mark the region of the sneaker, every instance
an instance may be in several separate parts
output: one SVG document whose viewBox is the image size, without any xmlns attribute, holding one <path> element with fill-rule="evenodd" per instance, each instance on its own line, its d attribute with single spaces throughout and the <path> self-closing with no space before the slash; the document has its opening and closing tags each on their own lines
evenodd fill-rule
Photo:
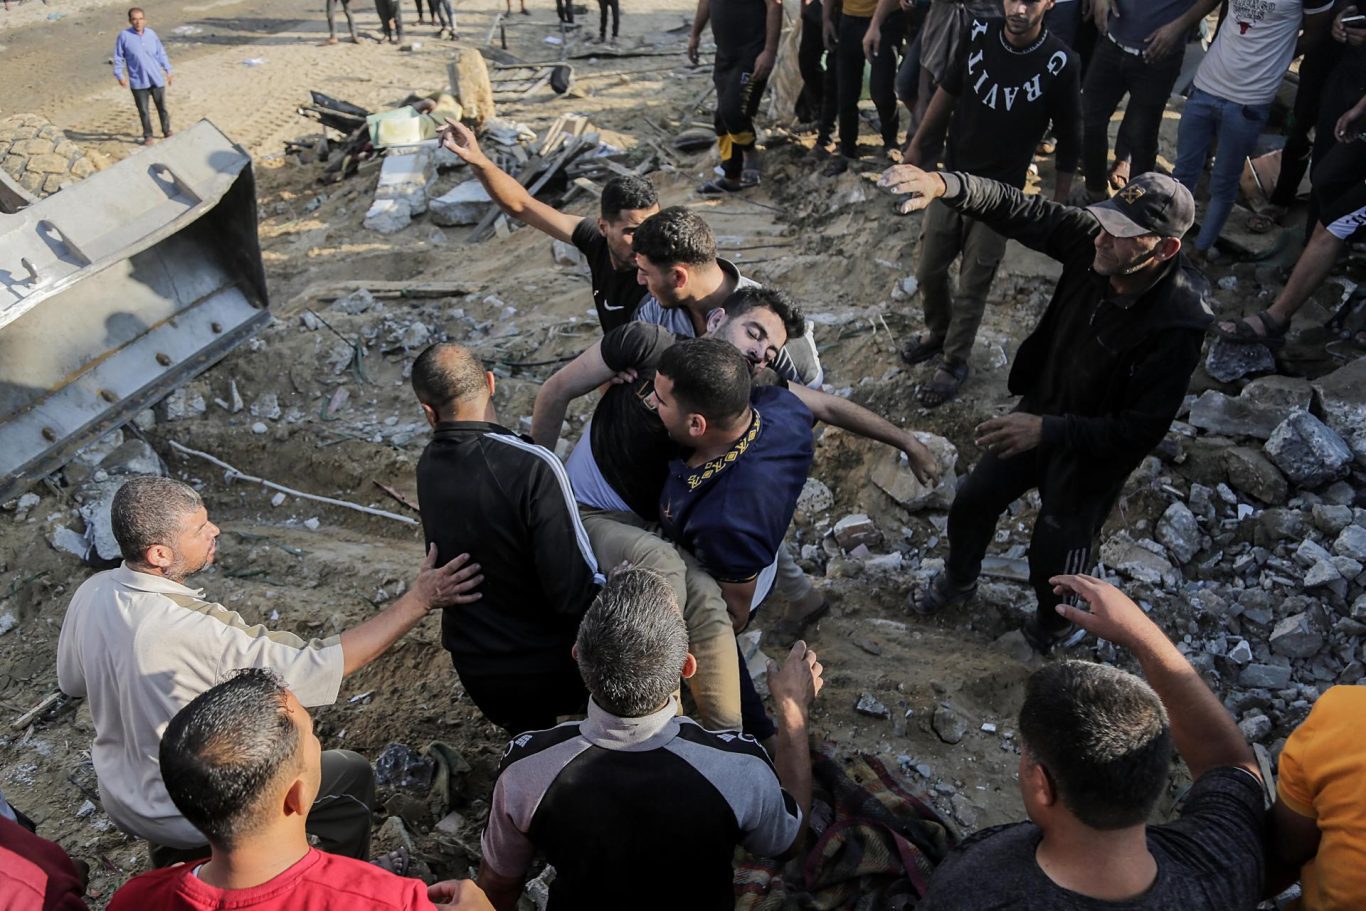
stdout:
<svg viewBox="0 0 1366 911">
<path fill-rule="evenodd" d="M 1037 653 L 1044 656 L 1049 655 L 1055 648 L 1070 648 L 1080 643 L 1086 636 L 1085 630 L 1071 623 L 1058 630 L 1046 630 L 1039 622 L 1037 616 L 1029 618 L 1021 628 L 1021 632 L 1025 639 Z"/>
<path fill-rule="evenodd" d="M 963 603 L 975 595 L 977 588 L 976 581 L 964 585 L 953 582 L 945 571 L 941 571 L 922 588 L 913 588 L 907 600 L 907 606 L 911 612 L 925 616 L 929 616 L 938 613 L 947 607 Z"/>
</svg>

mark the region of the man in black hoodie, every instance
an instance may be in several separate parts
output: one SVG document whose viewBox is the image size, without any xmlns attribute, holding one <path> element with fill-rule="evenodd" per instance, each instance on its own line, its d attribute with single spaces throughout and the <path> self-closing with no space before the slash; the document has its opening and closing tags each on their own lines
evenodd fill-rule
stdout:
<svg viewBox="0 0 1366 911">
<path fill-rule="evenodd" d="M 1181 404 L 1201 352 L 1202 336 L 1212 319 L 1203 277 L 1185 262 L 1180 239 L 1194 221 L 1192 195 L 1168 176 L 1149 172 L 1132 179 L 1115 197 L 1083 209 L 1060 205 L 997 182 L 960 173 L 925 171 L 903 164 L 885 172 L 879 184 L 912 197 L 900 207 L 913 212 L 940 198 L 947 206 L 1063 263 L 1063 272 L 1041 322 L 1019 348 L 1009 376 L 1009 391 L 1022 397 L 1014 412 L 982 422 L 974 432 L 983 456 L 959 488 L 947 521 L 950 552 L 945 568 L 924 590 L 912 592 L 912 607 L 926 614 L 971 597 L 998 516 L 1016 499 L 1036 486 L 1042 500 L 1030 547 L 1030 578 L 1038 599 L 1038 613 L 1023 629 L 1034 648 L 1045 653 L 1071 631 L 1055 610 L 1050 575 L 1086 571 L 1092 562 L 1092 544 L 1129 474 L 1165 435 Z"/>
</svg>

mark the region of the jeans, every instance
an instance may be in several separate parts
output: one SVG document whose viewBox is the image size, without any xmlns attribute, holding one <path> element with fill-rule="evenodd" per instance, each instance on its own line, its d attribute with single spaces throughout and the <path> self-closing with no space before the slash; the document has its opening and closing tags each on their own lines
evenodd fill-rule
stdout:
<svg viewBox="0 0 1366 911">
<path fill-rule="evenodd" d="M 1197 251 L 1207 251 L 1218 238 L 1236 200 L 1246 157 L 1253 150 L 1270 114 L 1271 104 L 1247 105 L 1215 96 L 1194 87 L 1179 121 L 1177 160 L 1173 176 L 1193 193 L 1211 148 L 1217 139 L 1218 148 L 1209 183 L 1209 201 L 1196 243 Z"/>
<path fill-rule="evenodd" d="M 1138 56 L 1127 53 L 1106 36 L 1098 39 L 1085 78 L 1082 98 L 1083 116 L 1083 167 L 1087 189 L 1094 194 L 1106 190 L 1108 174 L 1108 129 L 1111 117 L 1127 92 L 1129 99 L 1120 128 L 1131 159 L 1131 173 L 1135 176 L 1155 169 L 1159 130 L 1166 103 L 1181 69 L 1183 54 L 1180 50 L 1151 65 Z"/>
<path fill-rule="evenodd" d="M 135 88 L 131 89 L 141 124 L 144 139 L 150 139 L 153 135 L 153 129 L 150 117 L 149 101 L 155 104 L 158 114 L 163 135 L 170 135 L 172 131 L 165 101 L 165 86 L 150 86 L 143 89 Z"/>
</svg>

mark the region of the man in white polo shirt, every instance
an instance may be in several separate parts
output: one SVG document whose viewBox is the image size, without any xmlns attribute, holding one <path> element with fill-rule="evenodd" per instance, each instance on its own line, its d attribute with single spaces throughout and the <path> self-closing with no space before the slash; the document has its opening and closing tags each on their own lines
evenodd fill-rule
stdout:
<svg viewBox="0 0 1366 911">
<path fill-rule="evenodd" d="M 57 657 L 59 686 L 65 693 L 88 700 L 96 731 L 92 752 L 103 808 L 121 829 L 150 841 L 153 864 L 160 866 L 203 855 L 204 837 L 176 810 L 161 779 L 158 758 L 160 738 L 173 716 L 193 699 L 242 667 L 268 668 L 279 674 L 306 707 L 335 702 L 342 678 L 370 662 L 436 608 L 477 599 L 478 567 L 464 554 L 437 570 L 434 548 L 410 589 L 382 612 L 338 636 L 307 641 L 291 634 L 248 625 L 237 613 L 204 599 L 204 592 L 183 583 L 214 560 L 218 533 L 197 493 L 190 486 L 168 478 L 142 477 L 128 481 L 114 496 L 111 521 L 125 561 L 119 568 L 91 576 L 75 592 L 60 632 Z M 368 760 L 347 750 L 324 752 L 321 792 L 309 816 L 308 829 L 328 852 L 364 858 L 368 851 L 374 783 Z"/>
</svg>

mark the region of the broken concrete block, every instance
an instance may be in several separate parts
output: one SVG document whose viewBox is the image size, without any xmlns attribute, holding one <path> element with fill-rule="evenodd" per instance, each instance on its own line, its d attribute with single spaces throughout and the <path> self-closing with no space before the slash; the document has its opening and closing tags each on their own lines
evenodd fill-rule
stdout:
<svg viewBox="0 0 1366 911">
<path fill-rule="evenodd" d="M 1333 586 L 1344 581 L 1340 572 L 1330 558 L 1315 562 L 1306 572 L 1303 581 L 1305 588 L 1314 588 L 1324 586 Z"/>
<path fill-rule="evenodd" d="M 394 199 L 376 199 L 366 213 L 363 224 L 366 228 L 382 234 L 394 234 L 406 228 L 412 221 L 412 209 L 406 201 Z"/>
<path fill-rule="evenodd" d="M 434 177 L 435 170 L 431 153 L 424 148 L 414 152 L 400 155 L 387 154 L 383 160 L 374 199 L 403 201 L 408 204 L 410 216 L 426 212 L 428 205 L 428 189 Z"/>
<path fill-rule="evenodd" d="M 482 55 L 474 48 L 462 48 L 457 50 L 453 61 L 449 63 L 447 69 L 450 80 L 451 93 L 462 107 L 462 120 L 477 131 L 487 121 L 496 116 L 493 91 L 487 67 Z"/>
<path fill-rule="evenodd" d="M 1313 656 L 1321 649 L 1324 643 L 1324 636 L 1312 628 L 1307 612 L 1301 612 L 1287 617 L 1275 625 L 1268 641 L 1273 652 L 1293 658 L 1305 658 Z"/>
<path fill-rule="evenodd" d="M 65 526 L 57 526 L 48 534 L 48 542 L 56 550 L 65 552 L 83 561 L 87 559 L 90 547 L 84 535 L 80 534 Z"/>
<path fill-rule="evenodd" d="M 1228 658 L 1236 664 L 1242 666 L 1251 662 L 1254 656 L 1251 647 L 1247 641 L 1243 640 L 1228 651 Z"/>
<path fill-rule="evenodd" d="M 1206 372 L 1213 378 L 1221 382 L 1231 382 L 1244 377 L 1275 372 L 1275 359 L 1270 350 L 1263 345 L 1231 342 L 1217 337 L 1211 343 L 1205 365 Z"/>
<path fill-rule="evenodd" d="M 826 512 L 834 505 L 833 495 L 827 485 L 815 478 L 808 478 L 797 500 L 796 509 L 801 514 L 809 521 Z"/>
<path fill-rule="evenodd" d="M 552 242 L 552 256 L 555 264 L 570 267 L 577 267 L 585 264 L 585 260 L 580 250 L 572 244 L 554 238 Z"/>
<path fill-rule="evenodd" d="M 1275 430 L 1263 447 L 1269 457 L 1295 485 L 1312 489 L 1346 477 L 1350 472 L 1353 453 L 1341 436 L 1307 411 L 1295 410 Z"/>
<path fill-rule="evenodd" d="M 1260 450 L 1244 446 L 1227 448 L 1223 454 L 1229 485 L 1234 489 L 1268 505 L 1279 505 L 1286 502 L 1289 492 L 1288 484 L 1280 471 Z"/>
<path fill-rule="evenodd" d="M 116 476 L 126 478 L 138 476 L 164 476 L 166 472 L 164 464 L 154 449 L 147 442 L 134 438 L 127 440 L 100 460 L 98 467 L 112 477 Z"/>
<path fill-rule="evenodd" d="M 459 184 L 446 193 L 429 201 L 429 219 L 435 224 L 445 226 L 463 226 L 476 224 L 484 217 L 492 200 L 479 180 L 471 180 Z"/>
<path fill-rule="evenodd" d="M 1161 546 L 1152 541 L 1136 542 L 1125 532 L 1119 532 L 1108 539 L 1101 547 L 1101 559 L 1108 566 L 1136 581 L 1156 586 L 1173 587 L 1179 583 L 1180 575 L 1167 559 L 1159 553 Z"/>
<path fill-rule="evenodd" d="M 881 542 L 882 535 L 878 528 L 866 514 L 853 514 L 838 520 L 833 529 L 833 534 L 837 543 L 847 552 L 861 545 L 874 546 Z"/>
<path fill-rule="evenodd" d="M 899 451 L 883 447 L 869 476 L 872 483 L 908 511 L 928 509 L 949 509 L 956 493 L 956 463 L 958 454 L 955 446 L 946 438 L 923 432 L 915 432 L 915 437 L 933 453 L 940 470 L 940 480 L 932 489 L 920 483 L 911 471 L 907 457 Z"/>
<path fill-rule="evenodd" d="M 1353 524 L 1344 527 L 1334 543 L 1333 548 L 1335 553 L 1341 556 L 1348 557 L 1360 563 L 1366 563 L 1366 528 Z"/>
<path fill-rule="evenodd" d="M 1207 390 L 1192 404 L 1188 420 L 1190 424 L 1209 432 L 1233 436 L 1250 436 L 1265 440 L 1293 409 L 1308 409 L 1314 392 L 1308 381 L 1297 378 L 1273 376 L 1253 380 L 1235 398 L 1213 390 Z"/>
<path fill-rule="evenodd" d="M 890 717 L 890 710 L 870 693 L 864 692 L 860 697 L 855 707 L 855 711 L 866 716 L 885 719 Z"/>
<path fill-rule="evenodd" d="M 1357 358 L 1350 363 L 1314 381 L 1312 385 L 1321 402 L 1326 423 L 1344 439 L 1355 456 L 1357 464 L 1366 467 L 1366 359 Z"/>
<path fill-rule="evenodd" d="M 1249 716 L 1238 723 L 1238 728 L 1248 742 L 1253 743 L 1262 741 L 1271 733 L 1273 726 L 1271 719 L 1262 713 Z"/>
<path fill-rule="evenodd" d="M 1289 682 L 1291 678 L 1291 669 L 1288 665 L 1284 666 L 1252 663 L 1243 668 L 1239 675 L 1239 686 L 1275 690 L 1283 689 Z"/>
<path fill-rule="evenodd" d="M 1201 547 L 1201 534 L 1195 516 L 1184 503 L 1177 501 L 1170 505 L 1158 522 L 1156 530 L 1157 538 L 1181 564 L 1189 563 Z"/>
</svg>

